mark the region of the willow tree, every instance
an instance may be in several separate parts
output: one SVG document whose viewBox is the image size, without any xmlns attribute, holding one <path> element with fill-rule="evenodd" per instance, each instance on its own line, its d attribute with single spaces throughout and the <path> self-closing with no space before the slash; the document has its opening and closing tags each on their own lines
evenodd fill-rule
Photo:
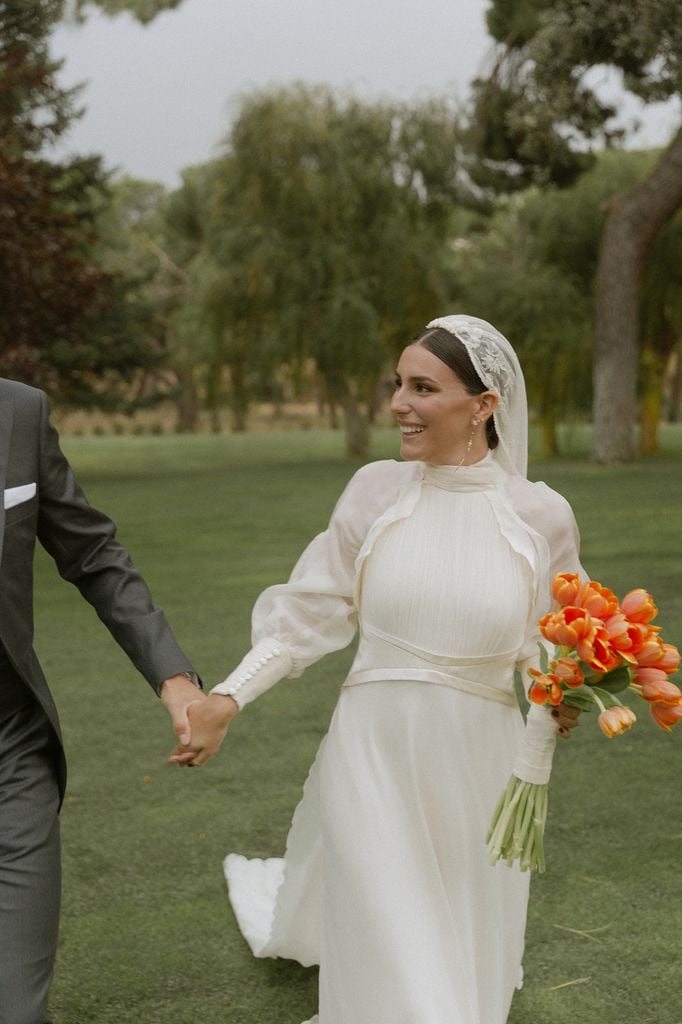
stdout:
<svg viewBox="0 0 682 1024">
<path fill-rule="evenodd" d="M 493 0 L 487 14 L 488 28 L 501 47 L 490 77 L 475 84 L 475 122 L 479 148 L 487 159 L 487 177 L 492 181 L 568 184 L 590 159 L 585 150 L 623 135 L 615 126 L 616 107 L 601 100 L 594 86 L 596 68 L 612 67 L 626 89 L 647 103 L 682 95 L 682 23 L 677 0 Z M 630 192 L 610 198 L 604 225 L 596 281 L 593 420 L 594 426 L 593 456 L 597 462 L 627 461 L 635 457 L 636 389 L 640 339 L 640 294 L 642 280 L 654 240 L 682 203 L 682 131 L 680 127 L 648 177 Z"/>
<path fill-rule="evenodd" d="M 225 289 L 213 298 L 232 319 L 233 327 L 258 351 L 267 351 L 295 368 L 312 361 L 325 385 L 327 397 L 344 409 L 348 455 L 366 456 L 369 442 L 369 415 L 377 384 L 397 342 L 411 336 L 435 310 L 443 309 L 445 252 L 451 208 L 462 190 L 455 156 L 457 127 L 454 111 L 444 102 L 407 107 L 338 96 L 328 89 L 299 86 L 255 93 L 245 99 L 231 131 L 216 196 L 214 252 L 225 273 Z"/>
</svg>

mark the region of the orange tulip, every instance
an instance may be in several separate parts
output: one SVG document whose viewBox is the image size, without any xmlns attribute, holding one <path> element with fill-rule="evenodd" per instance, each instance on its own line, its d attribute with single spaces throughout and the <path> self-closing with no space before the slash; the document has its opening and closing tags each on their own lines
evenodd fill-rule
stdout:
<svg viewBox="0 0 682 1024">
<path fill-rule="evenodd" d="M 563 697 L 563 692 L 560 680 L 558 676 L 552 673 L 546 674 L 535 668 L 529 668 L 529 674 L 533 677 L 535 681 L 529 689 L 529 699 L 534 703 L 543 705 L 548 702 L 555 706 L 559 705 L 562 701 Z"/>
<path fill-rule="evenodd" d="M 570 687 L 580 687 L 584 682 L 584 675 L 577 660 L 567 657 L 563 657 L 550 662 L 550 667 L 552 671 L 560 680 L 563 683 Z"/>
<path fill-rule="evenodd" d="M 556 601 L 563 606 L 575 604 L 575 599 L 581 586 L 579 576 L 574 573 L 562 573 L 556 575 L 552 583 L 552 594 Z"/>
<path fill-rule="evenodd" d="M 629 592 L 621 602 L 621 610 L 631 622 L 650 622 L 656 615 L 658 610 L 650 594 L 643 589 L 639 588 Z"/>
<path fill-rule="evenodd" d="M 596 581 L 589 581 L 581 587 L 575 602 L 576 605 L 588 611 L 592 617 L 604 619 L 618 612 L 618 601 L 616 595 L 611 589 L 603 587 Z"/>
<path fill-rule="evenodd" d="M 556 623 L 556 617 L 554 613 L 549 613 L 540 619 L 538 622 L 542 635 L 553 643 L 555 643 L 554 636 L 554 630 Z"/>
<path fill-rule="evenodd" d="M 627 634 L 631 641 L 632 645 L 629 650 L 630 654 L 634 655 L 640 650 L 643 644 L 649 637 L 657 632 L 656 628 L 644 623 L 632 622 L 626 619 L 628 623 Z"/>
<path fill-rule="evenodd" d="M 604 627 L 608 635 L 612 647 L 619 652 L 624 659 L 633 664 L 637 661 L 635 655 L 641 648 L 644 642 L 651 634 L 648 626 L 638 623 L 632 623 L 619 611 L 604 621 Z"/>
<path fill-rule="evenodd" d="M 669 681 L 665 672 L 655 667 L 643 667 L 636 670 L 635 681 L 641 688 L 642 697 L 651 703 L 659 702 L 672 705 L 682 701 L 682 693 L 676 685 Z"/>
<path fill-rule="evenodd" d="M 638 665 L 644 667 L 658 667 L 658 663 L 663 659 L 665 651 L 662 642 L 658 636 L 650 632 L 635 655 L 635 659 Z"/>
<path fill-rule="evenodd" d="M 576 647 L 579 657 L 584 661 L 594 670 L 601 673 L 609 672 L 621 664 L 621 657 L 611 644 L 609 636 L 603 625 L 599 624 L 591 633 L 578 640 Z"/>
<path fill-rule="evenodd" d="M 639 685 L 646 683 L 653 684 L 667 681 L 667 675 L 663 670 L 656 666 L 636 666 L 634 673 L 634 682 Z"/>
<path fill-rule="evenodd" d="M 573 606 L 565 606 L 556 613 L 545 616 L 539 623 L 543 635 L 552 642 L 561 646 L 575 647 L 579 639 L 588 635 L 594 629 L 589 612 L 583 609 Z"/>
<path fill-rule="evenodd" d="M 678 670 L 680 663 L 680 653 L 675 645 L 664 643 L 663 648 L 664 652 L 663 657 L 655 666 L 668 674 L 673 674 Z"/>
<path fill-rule="evenodd" d="M 631 646 L 628 635 L 628 630 L 630 625 L 623 613 L 619 611 L 605 619 L 603 624 L 607 632 L 612 643 L 616 644 L 619 641 L 628 642 L 627 647 Z"/>
<path fill-rule="evenodd" d="M 651 713 L 655 721 L 660 727 L 669 732 L 672 732 L 672 728 L 682 720 L 682 703 L 673 705 L 657 702 L 653 702 L 650 706 Z"/>
<path fill-rule="evenodd" d="M 636 717 L 633 711 L 628 707 L 619 705 L 615 705 L 601 712 L 598 718 L 598 724 L 604 734 L 609 738 L 619 735 L 631 728 L 636 721 Z"/>
</svg>

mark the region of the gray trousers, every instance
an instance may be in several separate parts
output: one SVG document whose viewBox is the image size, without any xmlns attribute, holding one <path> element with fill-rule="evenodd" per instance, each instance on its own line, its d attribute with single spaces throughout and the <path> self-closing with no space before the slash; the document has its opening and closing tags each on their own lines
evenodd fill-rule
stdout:
<svg viewBox="0 0 682 1024">
<path fill-rule="evenodd" d="M 59 796 L 54 763 L 54 734 L 41 707 L 29 696 L 22 707 L 9 711 L 0 707 L 0 1024 L 49 1024 L 47 1001 L 57 942 L 61 878 L 58 811 Z M 0 664 L 0 689 L 5 681 Z"/>
</svg>

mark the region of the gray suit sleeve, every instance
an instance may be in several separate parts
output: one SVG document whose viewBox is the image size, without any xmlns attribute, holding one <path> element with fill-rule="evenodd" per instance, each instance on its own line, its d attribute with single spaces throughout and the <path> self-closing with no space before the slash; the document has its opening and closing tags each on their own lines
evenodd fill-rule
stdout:
<svg viewBox="0 0 682 1024">
<path fill-rule="evenodd" d="M 49 418 L 50 407 L 46 396 L 42 395 L 40 433 L 40 458 L 38 539 L 55 561 L 61 576 L 76 586 L 138 670 L 157 691 L 163 679 L 178 673 L 194 671 L 192 665 L 178 644 L 161 609 L 155 605 L 149 590 L 126 550 L 117 540 L 115 525 L 108 517 L 91 506 L 76 481 L 72 470 L 60 447 L 57 433 Z"/>
</svg>

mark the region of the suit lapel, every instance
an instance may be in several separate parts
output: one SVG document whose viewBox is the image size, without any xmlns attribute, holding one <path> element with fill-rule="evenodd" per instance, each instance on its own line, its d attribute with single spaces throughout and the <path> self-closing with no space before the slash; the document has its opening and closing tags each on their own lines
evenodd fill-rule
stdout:
<svg viewBox="0 0 682 1024">
<path fill-rule="evenodd" d="M 7 394 L 3 395 L 0 388 L 0 494 L 4 499 L 4 492 L 6 483 L 9 453 L 12 433 L 14 412 L 13 401 Z M 0 558 L 1 560 L 4 537 L 5 515 L 3 499 L 0 503 Z"/>
</svg>

